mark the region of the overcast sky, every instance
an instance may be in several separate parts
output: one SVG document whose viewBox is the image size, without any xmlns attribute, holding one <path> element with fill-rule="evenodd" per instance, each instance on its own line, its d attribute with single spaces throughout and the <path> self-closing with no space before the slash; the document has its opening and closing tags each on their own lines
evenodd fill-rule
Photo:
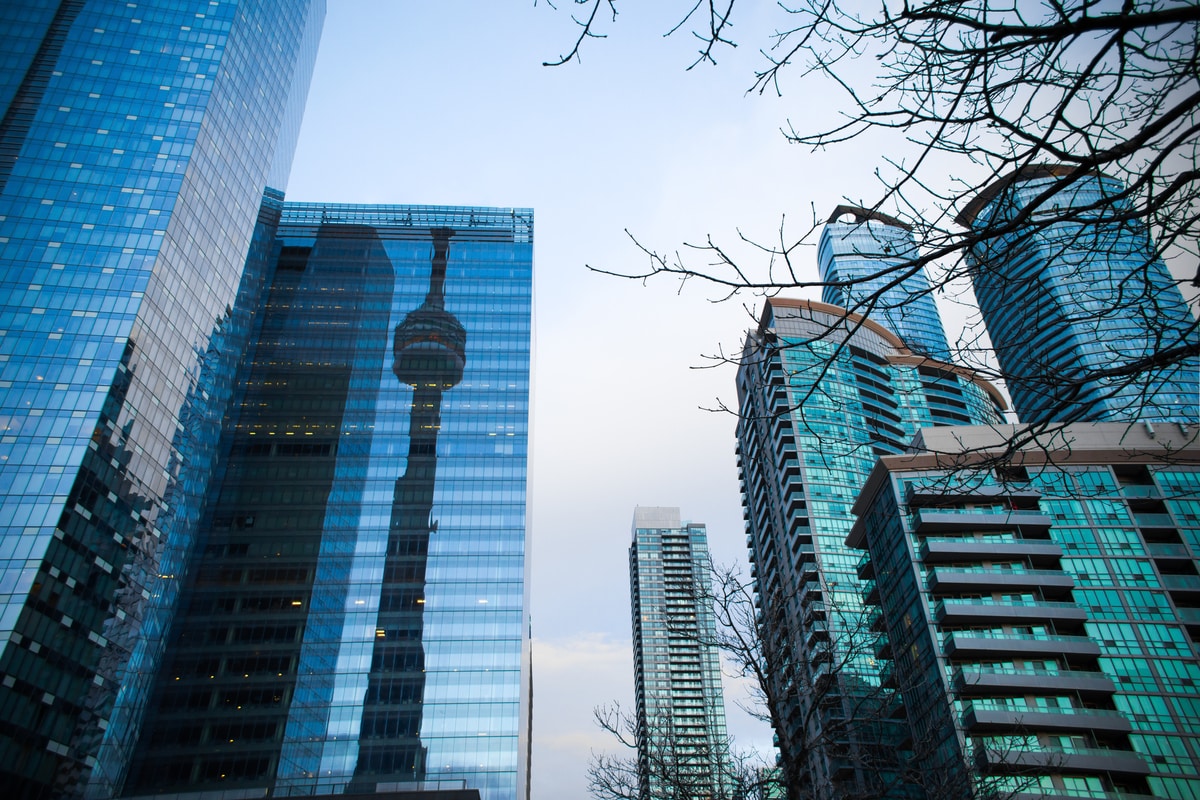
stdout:
<svg viewBox="0 0 1200 800">
<path fill-rule="evenodd" d="M 779 131 L 791 118 L 803 124 L 831 111 L 830 101 L 808 85 L 785 86 L 784 98 L 746 93 L 763 44 L 782 13 L 771 0 L 741 2 L 732 35 L 740 47 L 719 51 L 720 64 L 687 70 L 696 49 L 688 30 L 662 38 L 677 21 L 669 10 L 691 2 L 625 2 L 608 39 L 587 43 L 583 62 L 552 69 L 541 66 L 573 43 L 572 0 L 557 0 L 558 12 L 539 0 L 331 0 L 288 198 L 307 201 L 532 207 L 535 211 L 535 373 L 532 463 L 531 544 L 535 690 L 532 787 L 534 800 L 585 798 L 588 752 L 613 747 L 590 720 L 593 706 L 612 701 L 633 703 L 627 548 L 635 505 L 680 506 L 684 519 L 706 523 L 714 556 L 721 563 L 745 560 L 745 549 L 734 457 L 734 419 L 706 409 L 734 401 L 734 369 L 708 357 L 736 352 L 762 301 L 751 296 L 713 304 L 719 293 L 702 285 L 628 281 L 589 272 L 586 264 L 617 271 L 640 269 L 645 261 L 624 232 L 626 228 L 652 249 L 672 251 L 685 242 L 777 239 L 783 217 L 799 231 L 840 202 L 870 194 L 882 148 L 876 143 L 826 156 L 787 144 Z M 737 687 L 729 688 L 730 730 L 739 745 L 769 748 L 770 732 L 736 711 Z M 799 256 L 815 279 L 815 251 Z"/>
</svg>

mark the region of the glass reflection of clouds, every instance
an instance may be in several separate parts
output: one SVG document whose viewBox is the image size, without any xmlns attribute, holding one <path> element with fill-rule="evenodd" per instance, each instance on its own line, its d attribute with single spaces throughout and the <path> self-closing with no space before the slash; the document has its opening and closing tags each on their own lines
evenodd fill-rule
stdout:
<svg viewBox="0 0 1200 800">
<path fill-rule="evenodd" d="M 442 396 L 432 514 L 437 527 L 429 542 L 422 629 L 424 666 L 419 733 L 428 785 L 477 787 L 488 800 L 516 798 L 528 739 L 521 710 L 526 634 L 524 553 L 531 302 L 531 242 L 518 225 L 518 242 L 458 228 L 448 251 L 445 306 L 468 330 L 465 372 L 460 383 Z M 396 478 L 409 468 L 409 416 L 415 393 L 392 374 L 388 364 L 376 361 L 355 374 L 344 420 L 337 475 L 331 496 L 316 583 L 312 611 L 282 765 L 292 764 L 287 780 L 282 771 L 275 792 L 299 794 L 315 782 L 320 791 L 339 791 L 354 784 L 364 706 L 376 639 Z M 430 238 L 382 228 L 381 235 L 395 274 L 388 327 L 392 331 L 427 295 L 431 258 Z M 405 782 L 398 773 L 389 782 Z"/>
</svg>

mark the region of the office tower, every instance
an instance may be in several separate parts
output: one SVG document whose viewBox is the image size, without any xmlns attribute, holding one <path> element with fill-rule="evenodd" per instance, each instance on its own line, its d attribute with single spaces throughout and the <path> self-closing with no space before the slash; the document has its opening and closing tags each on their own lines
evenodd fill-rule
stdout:
<svg viewBox="0 0 1200 800">
<path fill-rule="evenodd" d="M 789 789 L 827 798 L 882 792 L 904 797 L 903 789 L 894 787 L 897 738 L 890 734 L 895 723 L 884 713 L 873 649 L 875 636 L 867 627 L 856 565 L 861 555 L 844 545 L 852 523 L 851 508 L 878 455 L 901 453 L 919 427 L 999 422 L 1003 402 L 997 391 L 970 371 L 911 353 L 897 336 L 875 321 L 820 302 L 774 298 L 766 302 L 759 327 L 748 335 L 739 367 L 738 459 L 749 546 L 763 618 L 763 644 L 774 664 L 772 693 L 779 701 L 781 716 L 775 732 Z"/>
<path fill-rule="evenodd" d="M 913 263 L 920 257 L 909 225 L 884 214 L 856 207 L 838 206 L 828 219 L 821 234 L 818 251 L 818 265 L 821 281 L 827 284 L 823 289 L 822 300 L 875 320 L 899 336 L 913 352 L 943 361 L 950 361 L 950 351 L 924 267 Z"/>
<path fill-rule="evenodd" d="M 1064 798 L 1137 797 L 1178 798 L 1200 796 L 1200 657 L 1200 446 L 1182 425 L 1078 424 L 1023 448 L 1003 467 L 988 465 L 1017 431 L 1010 426 L 924 430 L 911 455 L 881 457 L 855 509 L 859 517 L 848 542 L 869 552 L 861 574 L 871 577 L 871 598 L 879 604 L 890 645 L 884 679 L 900 689 L 911 721 L 916 773 L 941 784 L 931 795 L 949 800 L 985 795 Z"/>
<path fill-rule="evenodd" d="M 1194 353 L 1200 338 L 1197 323 L 1145 231 L 1136 220 L 1122 219 L 1129 208 L 1121 182 L 1096 173 L 1062 185 L 1072 168 L 1040 165 L 1025 168 L 990 185 L 968 204 L 957 220 L 981 237 L 967 255 L 975 292 L 1018 416 L 1025 423 L 1130 420 L 1196 422 L 1200 415 L 1200 357 Z M 1163 366 L 1155 359 L 1190 349 L 1192 354 Z"/>
<path fill-rule="evenodd" d="M 229 457 L 210 492 L 201 526 L 203 548 L 181 585 L 182 599 L 123 795 L 138 796 L 193 791 L 282 796 L 473 788 L 486 800 L 522 800 L 527 796 L 529 683 L 526 560 L 526 491 L 531 333 L 532 211 L 510 209 L 284 203 L 271 239 L 254 251 L 245 273 L 266 275 L 255 316 L 259 326 L 237 378 L 238 399 L 223 428 Z"/>
<path fill-rule="evenodd" d="M 651 800 L 678 797 L 728 797 L 732 787 L 716 627 L 711 590 L 711 567 L 705 526 L 700 523 L 681 523 L 679 508 L 636 507 L 629 555 L 634 647 L 636 709 L 639 734 L 638 771 L 641 797 Z"/>
<path fill-rule="evenodd" d="M 0 4 L 0 273 L 0 413 L 3 417 L 0 451 L 0 782 L 8 797 L 78 797 L 89 782 L 104 795 L 122 771 L 121 749 L 135 736 L 136 716 L 114 711 L 118 689 L 125 709 L 138 709 L 174 603 L 171 575 L 191 552 L 202 487 L 213 465 L 218 425 L 249 320 L 232 312 L 264 193 L 284 187 L 324 13 L 324 0 L 141 0 L 129 3 L 39 0 Z"/>
</svg>

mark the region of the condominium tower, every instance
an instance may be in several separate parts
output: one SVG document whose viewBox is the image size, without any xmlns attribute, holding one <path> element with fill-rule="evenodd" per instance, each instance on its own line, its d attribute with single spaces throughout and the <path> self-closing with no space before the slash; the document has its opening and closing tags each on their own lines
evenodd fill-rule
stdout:
<svg viewBox="0 0 1200 800">
<path fill-rule="evenodd" d="M 234 311 L 259 210 L 267 190 L 284 190 L 324 13 L 324 0 L 31 0 L 0 4 L 0 417 L 0 781 L 8 798 L 79 797 L 89 783 L 99 795 L 110 793 L 124 770 L 123 749 L 136 734 L 136 715 L 120 711 L 143 705 L 176 597 L 172 575 L 188 560 L 196 537 L 202 491 L 215 465 L 221 418 L 250 319 Z"/>
<path fill-rule="evenodd" d="M 900 337 L 912 352 L 942 361 L 950 361 L 950 351 L 926 273 L 919 261 L 919 254 L 909 225 L 881 213 L 851 206 L 837 206 L 823 228 L 818 247 L 818 270 L 824 286 L 822 296 L 824 302 L 873 319 Z"/>
<path fill-rule="evenodd" d="M 1075 178 L 1071 168 L 1049 165 L 1027 167 L 990 185 L 969 203 L 957 219 L 979 238 L 968 254 L 972 282 L 1018 417 L 1025 423 L 1128 420 L 1195 422 L 1200 419 L 1200 332 L 1195 318 L 1140 223 L 1125 218 L 1130 207 L 1123 184 L 1098 173 Z"/>
<path fill-rule="evenodd" d="M 913 353 L 900 338 L 877 321 L 822 302 L 774 298 L 766 302 L 759 327 L 748 335 L 739 367 L 738 460 L 749 548 L 762 610 L 763 642 L 780 708 L 776 733 L 789 792 L 820 798 L 876 794 L 908 796 L 898 777 L 897 749 L 905 737 L 883 704 L 871 628 L 863 604 L 863 584 L 855 571 L 861 555 L 844 544 L 853 521 L 850 511 L 878 456 L 900 453 L 920 427 L 997 423 L 1004 403 L 996 389 L 968 370 Z"/>
<path fill-rule="evenodd" d="M 915 770 L 930 797 L 952 800 L 983 796 L 1076 798 L 1127 797 L 1200 797 L 1200 695 L 1200 448 L 1185 425 L 1076 424 L 1020 448 L 1015 455 L 1000 460 L 1019 431 L 1012 426 L 923 430 L 910 455 L 881 457 L 854 509 L 859 516 L 848 543 L 869 553 L 859 572 L 871 581 L 868 596 L 880 609 L 888 643 L 882 681 L 902 694 L 909 717 Z"/>
<path fill-rule="evenodd" d="M 635 509 L 629 556 L 634 646 L 636 708 L 639 739 L 638 762 L 640 797 L 655 800 L 676 797 L 728 797 L 732 787 L 715 618 L 712 604 L 710 562 L 705 525 L 681 522 L 679 508 L 639 507 Z"/>
</svg>

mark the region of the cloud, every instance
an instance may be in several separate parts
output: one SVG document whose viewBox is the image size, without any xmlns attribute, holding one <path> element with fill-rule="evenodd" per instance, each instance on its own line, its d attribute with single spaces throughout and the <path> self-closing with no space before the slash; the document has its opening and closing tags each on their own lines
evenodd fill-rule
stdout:
<svg viewBox="0 0 1200 800">
<path fill-rule="evenodd" d="M 615 749 L 615 743 L 594 725 L 592 711 L 597 703 L 617 702 L 631 708 L 633 674 L 631 642 L 602 632 L 582 632 L 561 638 L 533 638 L 534 713 L 532 789 L 534 797 L 586 797 L 586 765 L 592 752 Z"/>
</svg>

